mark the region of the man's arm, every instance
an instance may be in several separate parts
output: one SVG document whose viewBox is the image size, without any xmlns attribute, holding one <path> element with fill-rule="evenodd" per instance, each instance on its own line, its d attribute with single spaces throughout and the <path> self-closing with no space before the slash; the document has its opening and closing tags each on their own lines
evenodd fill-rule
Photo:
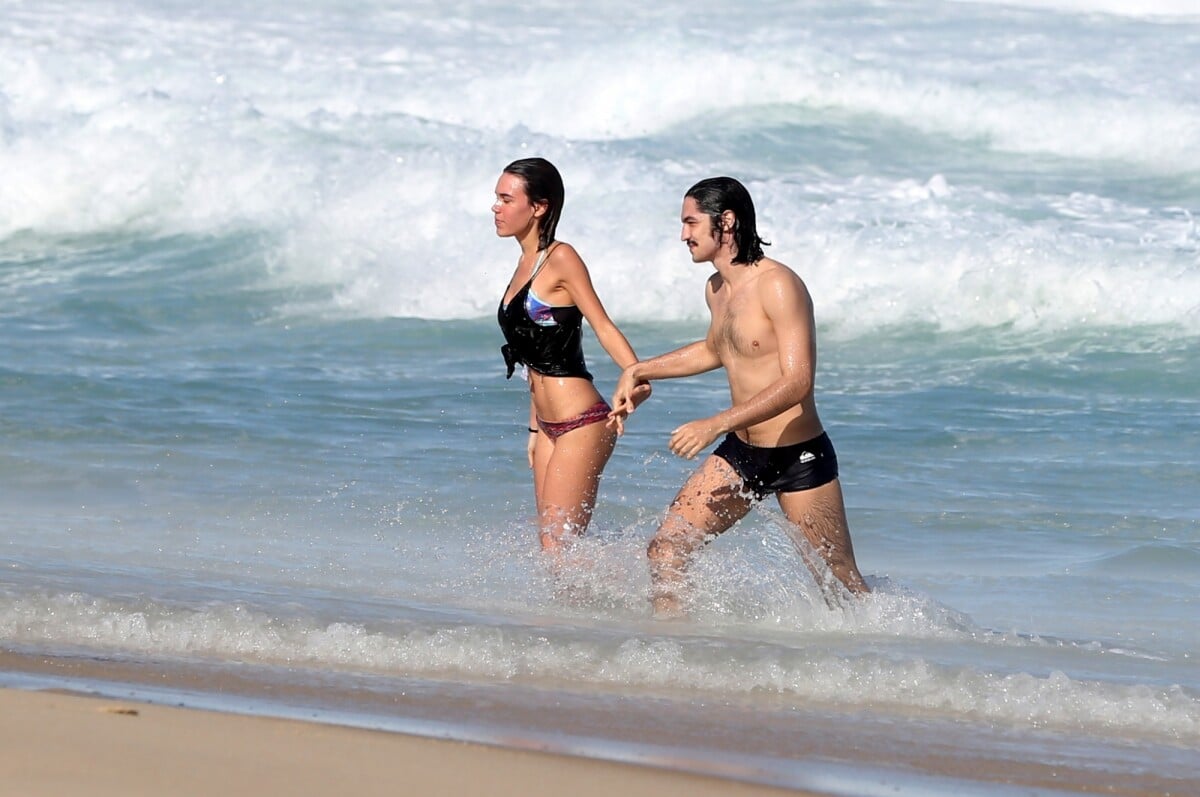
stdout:
<svg viewBox="0 0 1200 797">
<path fill-rule="evenodd" d="M 643 362 L 636 363 L 623 371 L 619 379 L 611 401 L 613 409 L 609 417 L 609 424 L 616 426 L 618 434 L 623 434 L 623 422 L 642 400 L 638 391 L 643 386 L 648 387 L 651 380 L 691 376 L 716 369 L 722 364 L 713 339 L 711 327 L 706 338 Z M 711 313 L 714 284 L 712 277 L 706 282 L 705 299 Z"/>
<path fill-rule="evenodd" d="M 640 400 L 639 387 L 646 385 L 653 380 L 691 376 L 713 370 L 721 366 L 720 358 L 708 339 L 692 343 L 649 360 L 634 363 L 623 371 L 612 396 L 610 417 L 616 424 L 618 433 L 623 433 L 623 420 L 633 412 Z"/>
<path fill-rule="evenodd" d="M 759 285 L 759 296 L 763 309 L 773 326 L 778 350 L 779 378 L 749 398 L 711 417 L 690 422 L 679 427 L 673 433 L 668 447 L 680 457 L 693 458 L 720 436 L 730 431 L 749 427 L 770 419 L 806 400 L 812 393 L 816 359 L 815 337 L 811 298 L 802 281 L 790 270 L 782 269 L 763 278 Z"/>
</svg>

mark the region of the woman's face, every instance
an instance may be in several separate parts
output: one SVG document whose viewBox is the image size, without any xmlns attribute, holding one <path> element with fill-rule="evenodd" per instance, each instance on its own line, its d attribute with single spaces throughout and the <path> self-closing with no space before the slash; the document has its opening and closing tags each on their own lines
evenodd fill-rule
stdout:
<svg viewBox="0 0 1200 797">
<path fill-rule="evenodd" d="M 492 206 L 497 236 L 503 237 L 521 236 L 528 231 L 537 229 L 538 220 L 544 214 L 547 207 L 546 202 L 535 206 L 530 202 L 524 181 L 521 177 L 508 173 L 502 173 L 496 185 L 495 192 L 496 199 Z"/>
</svg>

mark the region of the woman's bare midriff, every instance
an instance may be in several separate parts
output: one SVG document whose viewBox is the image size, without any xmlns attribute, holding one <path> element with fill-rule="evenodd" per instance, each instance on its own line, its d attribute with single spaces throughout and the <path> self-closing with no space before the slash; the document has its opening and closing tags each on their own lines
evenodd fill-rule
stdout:
<svg viewBox="0 0 1200 797">
<path fill-rule="evenodd" d="M 578 377 L 558 377 L 543 375 L 530 371 L 529 375 L 530 389 L 536 414 L 542 420 L 552 422 L 563 421 L 577 416 L 590 408 L 603 398 L 590 380 Z"/>
</svg>

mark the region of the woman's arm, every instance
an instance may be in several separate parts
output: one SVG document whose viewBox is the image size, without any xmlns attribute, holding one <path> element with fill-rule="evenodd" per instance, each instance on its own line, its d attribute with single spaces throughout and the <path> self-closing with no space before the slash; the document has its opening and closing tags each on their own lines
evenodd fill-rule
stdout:
<svg viewBox="0 0 1200 797">
<path fill-rule="evenodd" d="M 577 306 L 595 333 L 601 345 L 617 365 L 623 370 L 637 361 L 636 354 L 626 338 L 609 316 L 597 294 L 592 283 L 588 269 L 572 246 L 560 243 L 551 254 L 547 266 L 552 267 L 558 283 L 555 287 L 565 290 L 569 302 Z M 548 296 L 556 304 L 564 304 L 555 296 Z"/>
<path fill-rule="evenodd" d="M 556 290 L 560 287 L 566 292 L 568 300 L 577 306 L 595 333 L 599 342 L 618 367 L 624 370 L 637 363 L 637 356 L 627 339 L 608 315 L 592 284 L 589 271 L 574 249 L 569 244 L 560 244 L 551 255 L 549 266 L 553 266 L 555 275 L 558 279 Z M 651 388 L 648 382 L 642 381 L 631 386 L 624 399 L 631 411 L 650 396 Z M 622 417 L 617 420 L 618 433 L 623 432 Z"/>
</svg>

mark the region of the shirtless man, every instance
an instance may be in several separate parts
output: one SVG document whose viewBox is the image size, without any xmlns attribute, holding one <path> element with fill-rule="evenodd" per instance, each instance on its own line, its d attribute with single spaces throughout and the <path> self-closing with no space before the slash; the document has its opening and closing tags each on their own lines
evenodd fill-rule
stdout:
<svg viewBox="0 0 1200 797">
<path fill-rule="evenodd" d="M 678 614 L 690 555 L 746 515 L 755 501 L 773 493 L 791 524 L 790 534 L 811 570 L 818 573 L 807 552 L 815 549 L 845 588 L 856 595 L 870 592 L 855 562 L 833 448 L 817 414 L 813 392 L 816 361 L 815 325 L 811 299 L 803 281 L 788 267 L 763 255 L 752 199 L 743 185 L 730 177 L 701 180 L 687 192 L 683 202 L 681 236 L 696 263 L 711 262 L 717 271 L 707 280 L 706 299 L 712 319 L 705 339 L 624 369 L 614 393 L 611 418 L 620 433 L 625 418 L 636 409 L 633 395 L 637 385 L 657 379 L 689 376 L 725 367 L 733 406 L 713 416 L 690 421 L 673 430 L 668 447 L 674 454 L 691 460 L 720 436 L 726 437 L 678 492 L 648 549 L 656 614 L 666 616 Z"/>
</svg>

